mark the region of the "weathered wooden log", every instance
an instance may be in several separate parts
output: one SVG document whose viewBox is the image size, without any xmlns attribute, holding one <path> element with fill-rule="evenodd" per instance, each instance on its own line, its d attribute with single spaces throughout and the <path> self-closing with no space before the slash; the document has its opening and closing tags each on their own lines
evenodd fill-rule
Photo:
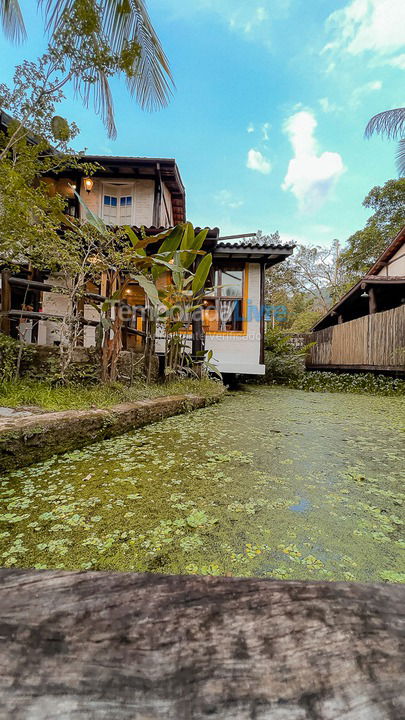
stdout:
<svg viewBox="0 0 405 720">
<path fill-rule="evenodd" d="M 404 627 L 405 586 L 371 586 L 341 583 L 286 582 L 252 579 L 163 576 L 127 574 L 1 570 L 0 609 L 0 717 L 21 720 L 196 720 L 214 718 L 225 720 L 399 720 L 405 717 Z"/>
</svg>

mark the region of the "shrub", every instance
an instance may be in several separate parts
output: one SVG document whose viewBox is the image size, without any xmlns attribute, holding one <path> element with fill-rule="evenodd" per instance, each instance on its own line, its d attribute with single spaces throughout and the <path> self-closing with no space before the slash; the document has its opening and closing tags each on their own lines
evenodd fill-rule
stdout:
<svg viewBox="0 0 405 720">
<path fill-rule="evenodd" d="M 305 364 L 304 364 L 307 347 L 298 348 L 294 346 L 291 336 L 275 328 L 267 331 L 265 338 L 265 361 L 266 371 L 262 382 L 269 383 L 287 383 L 298 380 L 304 375 L 305 369 Z"/>
<path fill-rule="evenodd" d="M 32 356 L 32 349 L 28 346 L 0 332 L 0 382 L 7 382 L 11 381 L 15 378 L 18 364 L 29 363 L 30 359 Z"/>
<path fill-rule="evenodd" d="M 393 396 L 405 395 L 405 380 L 382 375 L 376 375 L 372 373 L 336 373 L 325 371 L 315 371 L 313 372 L 306 372 L 298 379 L 288 384 L 293 387 L 307 391 L 328 392 L 346 392 L 362 394 Z"/>
</svg>

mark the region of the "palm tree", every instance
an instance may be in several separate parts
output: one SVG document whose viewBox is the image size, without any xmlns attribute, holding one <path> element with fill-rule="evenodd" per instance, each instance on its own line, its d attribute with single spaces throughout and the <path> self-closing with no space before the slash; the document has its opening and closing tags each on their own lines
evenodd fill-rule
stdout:
<svg viewBox="0 0 405 720">
<path fill-rule="evenodd" d="M 173 81 L 168 62 L 159 40 L 152 25 L 143 0 L 81 0 L 88 10 L 96 12 L 100 22 L 100 32 L 107 41 L 112 52 L 120 55 L 126 47 L 136 43 L 140 48 L 133 65 L 133 72 L 125 78 L 131 95 L 135 94 L 139 104 L 143 109 L 152 110 L 167 105 L 173 86 Z M 7 37 L 17 43 L 25 39 L 26 33 L 23 17 L 18 0 L 0 0 L 0 19 Z M 108 79 L 99 72 L 95 78 L 97 91 L 94 96 L 96 111 L 101 113 L 110 137 L 116 137 L 112 99 Z M 37 4 L 44 9 L 47 30 L 51 35 L 62 26 L 68 13 L 76 6 L 80 0 L 37 0 Z M 89 98 L 85 90 L 83 97 L 86 105 Z M 71 39 L 79 46 L 82 38 Z M 80 78 L 75 78 L 76 89 L 80 84 Z M 93 39 L 97 46 L 97 31 Z"/>
<path fill-rule="evenodd" d="M 396 157 L 398 170 L 401 176 L 405 175 L 405 108 L 398 108 L 379 113 L 370 119 L 365 130 L 365 137 L 370 138 L 374 133 L 384 135 L 390 139 L 395 139 L 399 140 L 398 148 Z"/>
</svg>

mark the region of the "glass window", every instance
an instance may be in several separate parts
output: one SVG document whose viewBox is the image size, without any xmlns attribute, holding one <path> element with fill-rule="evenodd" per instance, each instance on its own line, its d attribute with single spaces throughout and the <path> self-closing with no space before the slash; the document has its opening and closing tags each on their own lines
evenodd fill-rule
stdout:
<svg viewBox="0 0 405 720">
<path fill-rule="evenodd" d="M 128 207 L 132 205 L 132 196 L 124 196 L 120 198 L 120 206 L 123 207 Z"/>
<path fill-rule="evenodd" d="M 222 284 L 221 295 L 226 297 L 239 298 L 243 296 L 243 270 L 229 270 L 227 271 L 222 271 L 222 275 L 221 284 Z"/>
<path fill-rule="evenodd" d="M 104 195 L 104 205 L 109 206 L 111 205 L 111 196 L 107 195 Z"/>
<path fill-rule="evenodd" d="M 117 207 L 117 198 L 113 196 L 111 196 L 111 207 Z"/>
<path fill-rule="evenodd" d="M 242 267 L 237 268 L 225 267 L 220 268 L 215 268 L 210 280 L 209 284 L 212 285 L 212 277 L 214 278 L 214 288 L 212 292 L 210 291 L 203 304 L 203 323 L 204 331 L 209 333 L 222 332 L 241 332 L 243 329 L 243 303 L 244 273 Z"/>
</svg>

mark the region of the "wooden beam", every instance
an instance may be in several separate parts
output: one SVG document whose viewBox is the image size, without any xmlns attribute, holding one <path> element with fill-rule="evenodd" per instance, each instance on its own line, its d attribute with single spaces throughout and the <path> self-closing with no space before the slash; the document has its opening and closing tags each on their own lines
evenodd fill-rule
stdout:
<svg viewBox="0 0 405 720">
<path fill-rule="evenodd" d="M 261 263 L 260 270 L 260 342 L 259 363 L 264 365 L 265 359 L 264 343 L 265 339 L 265 321 L 264 316 L 265 294 L 265 265 Z"/>
<path fill-rule="evenodd" d="M 18 720 L 33 718 L 104 718 L 114 720 L 187 720 L 209 718 L 216 720 L 346 720 L 397 719 L 405 717 L 405 676 L 403 662 L 405 651 L 405 587 L 400 585 L 364 585 L 344 583 L 283 581 L 215 577 L 140 575 L 128 573 L 5 570 L 1 571 L 0 697 L 3 717 Z"/>
<path fill-rule="evenodd" d="M 10 319 L 8 313 L 11 309 L 11 289 L 9 279 L 10 281 L 10 273 L 7 271 L 1 271 L 1 309 L 0 328 L 2 332 L 8 335 L 10 334 Z"/>
<path fill-rule="evenodd" d="M 369 300 L 369 314 L 371 315 L 376 313 L 377 311 L 377 306 L 376 293 L 374 288 L 370 287 L 368 290 Z"/>
</svg>

